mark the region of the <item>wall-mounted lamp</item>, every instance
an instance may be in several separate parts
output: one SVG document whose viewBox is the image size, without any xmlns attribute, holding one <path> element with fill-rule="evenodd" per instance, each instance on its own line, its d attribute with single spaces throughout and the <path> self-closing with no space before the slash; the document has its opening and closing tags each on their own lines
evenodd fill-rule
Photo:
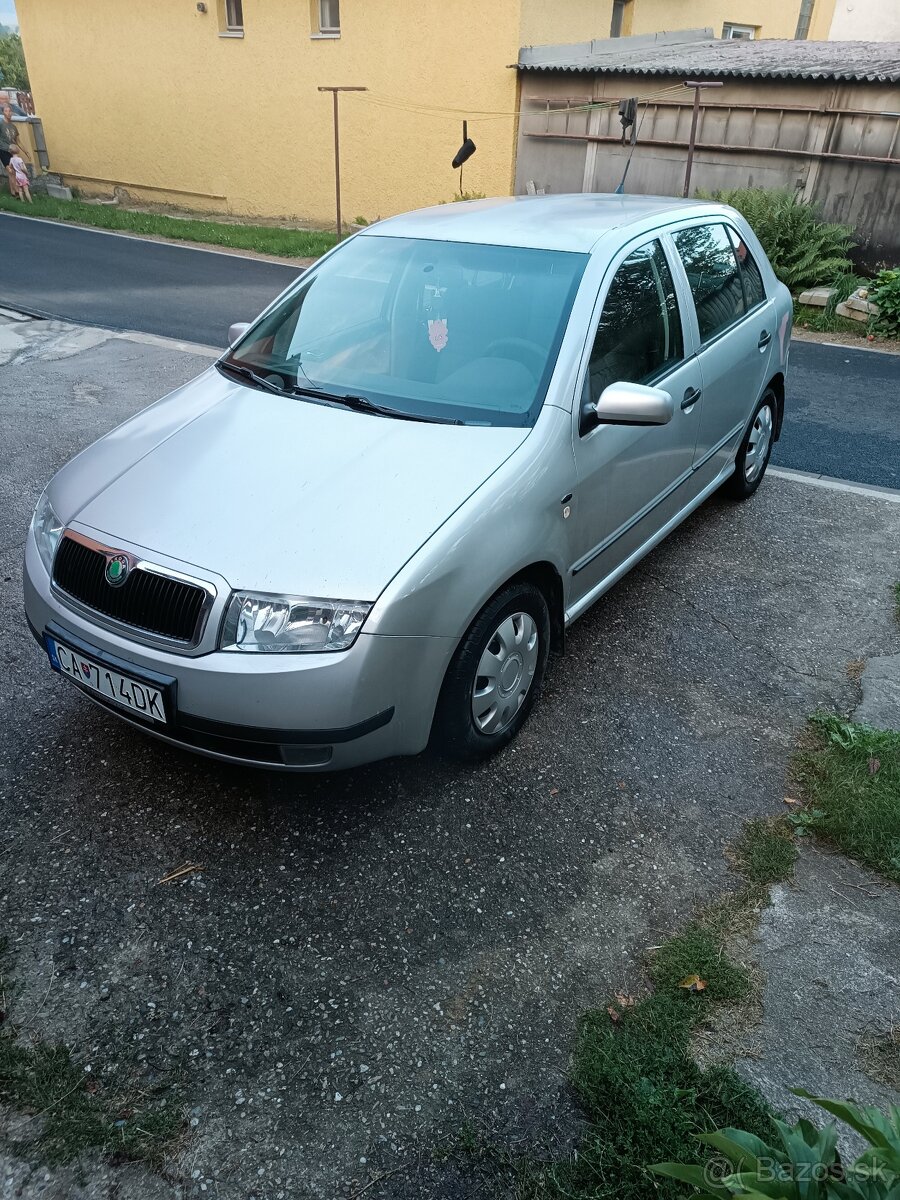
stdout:
<svg viewBox="0 0 900 1200">
<path fill-rule="evenodd" d="M 202 1 L 204 0 L 200 0 L 196 5 L 197 12 L 203 14 L 207 13 L 207 5 Z"/>
</svg>

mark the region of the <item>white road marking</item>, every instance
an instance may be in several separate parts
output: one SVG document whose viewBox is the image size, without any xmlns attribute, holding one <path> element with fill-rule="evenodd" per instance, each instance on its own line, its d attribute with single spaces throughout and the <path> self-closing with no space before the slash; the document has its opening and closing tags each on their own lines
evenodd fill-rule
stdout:
<svg viewBox="0 0 900 1200">
<path fill-rule="evenodd" d="M 152 345 L 217 359 L 226 352 L 227 346 L 216 347 L 203 344 L 169 338 L 164 336 L 134 331 L 117 331 L 112 334 L 113 337 L 123 340 Z"/>
<path fill-rule="evenodd" d="M 842 491 L 900 504 L 900 490 L 859 483 L 854 483 L 828 476 L 784 468 L 771 467 L 768 467 L 767 475 L 797 483 L 824 488 L 829 490 Z"/>
</svg>

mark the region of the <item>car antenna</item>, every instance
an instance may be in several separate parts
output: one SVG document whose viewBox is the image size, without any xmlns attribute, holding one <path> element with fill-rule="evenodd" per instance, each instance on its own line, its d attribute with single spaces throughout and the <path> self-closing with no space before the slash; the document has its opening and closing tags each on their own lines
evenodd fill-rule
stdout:
<svg viewBox="0 0 900 1200">
<path fill-rule="evenodd" d="M 618 111 L 622 127 L 622 145 L 624 146 L 630 130 L 630 141 L 632 149 L 627 158 L 620 183 L 616 188 L 614 194 L 620 195 L 624 194 L 624 186 L 631 160 L 637 141 L 638 127 L 636 123 L 638 99 L 634 97 L 619 100 Z"/>
</svg>

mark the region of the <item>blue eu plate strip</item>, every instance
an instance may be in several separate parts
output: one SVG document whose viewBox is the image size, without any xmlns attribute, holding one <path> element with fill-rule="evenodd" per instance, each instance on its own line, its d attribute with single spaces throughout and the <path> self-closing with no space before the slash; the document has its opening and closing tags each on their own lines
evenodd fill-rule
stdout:
<svg viewBox="0 0 900 1200">
<path fill-rule="evenodd" d="M 57 645 L 53 639 L 45 634 L 45 642 L 46 648 L 51 665 L 55 670 L 60 671 L 61 667 L 57 651 Z"/>
</svg>

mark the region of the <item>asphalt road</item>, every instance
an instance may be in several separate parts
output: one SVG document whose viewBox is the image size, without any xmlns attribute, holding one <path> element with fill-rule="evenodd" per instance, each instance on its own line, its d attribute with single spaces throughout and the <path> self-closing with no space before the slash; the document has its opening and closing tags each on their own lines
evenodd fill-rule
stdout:
<svg viewBox="0 0 900 1200">
<path fill-rule="evenodd" d="M 269 262 L 0 214 L 0 305 L 16 306 L 80 323 L 133 330 L 218 346 L 225 343 L 228 326 L 234 321 L 252 318 L 295 278 L 301 268 Z M 793 342 L 786 422 L 772 458 L 776 465 L 868 484 L 900 488 L 900 357 L 814 342 Z"/>
<path fill-rule="evenodd" d="M 780 441 L 776 445 L 771 461 L 777 465 L 900 490 L 900 356 L 876 351 L 793 340 L 791 350 L 785 421 Z"/>
<path fill-rule="evenodd" d="M 445 1163 L 434 1150 L 470 1119 L 491 1147 L 563 1154 L 578 1123 L 564 1082 L 579 1014 L 611 994 L 642 989 L 641 959 L 702 902 L 735 884 L 721 852 L 747 818 L 783 811 L 784 778 L 805 714 L 820 707 L 849 712 L 858 696 L 847 662 L 895 651 L 892 585 L 900 570 L 900 504 L 771 477 L 748 504 L 711 500 L 572 627 L 566 656 L 553 664 L 540 703 L 516 744 L 490 762 L 467 768 L 427 758 L 387 762 L 345 775 L 284 777 L 203 760 L 149 739 L 93 706 L 54 672 L 28 632 L 22 610 L 22 545 L 33 504 L 54 469 L 112 426 L 202 369 L 210 359 L 165 346 L 40 321 L 0 327 L 0 611 L 0 926 L 10 943 L 9 1020 L 50 1041 L 63 1040 L 103 1089 L 180 1087 L 192 1125 L 173 1170 L 182 1200 L 315 1199 L 365 1193 L 367 1200 L 483 1200 L 515 1189 L 477 1181 L 478 1157 Z M 126 1194 L 175 1200 L 176 1187 L 157 1183 Z M 167 885 L 158 881 L 187 862 L 202 867 Z M 50 1196 L 42 1172 L 24 1200 Z"/>
<path fill-rule="evenodd" d="M 300 274 L 302 267 L 96 231 L 58 223 L 21 218 L 0 213 L 0 304 L 83 324 L 138 331 L 224 348 L 230 323 L 254 317 Z"/>
</svg>

